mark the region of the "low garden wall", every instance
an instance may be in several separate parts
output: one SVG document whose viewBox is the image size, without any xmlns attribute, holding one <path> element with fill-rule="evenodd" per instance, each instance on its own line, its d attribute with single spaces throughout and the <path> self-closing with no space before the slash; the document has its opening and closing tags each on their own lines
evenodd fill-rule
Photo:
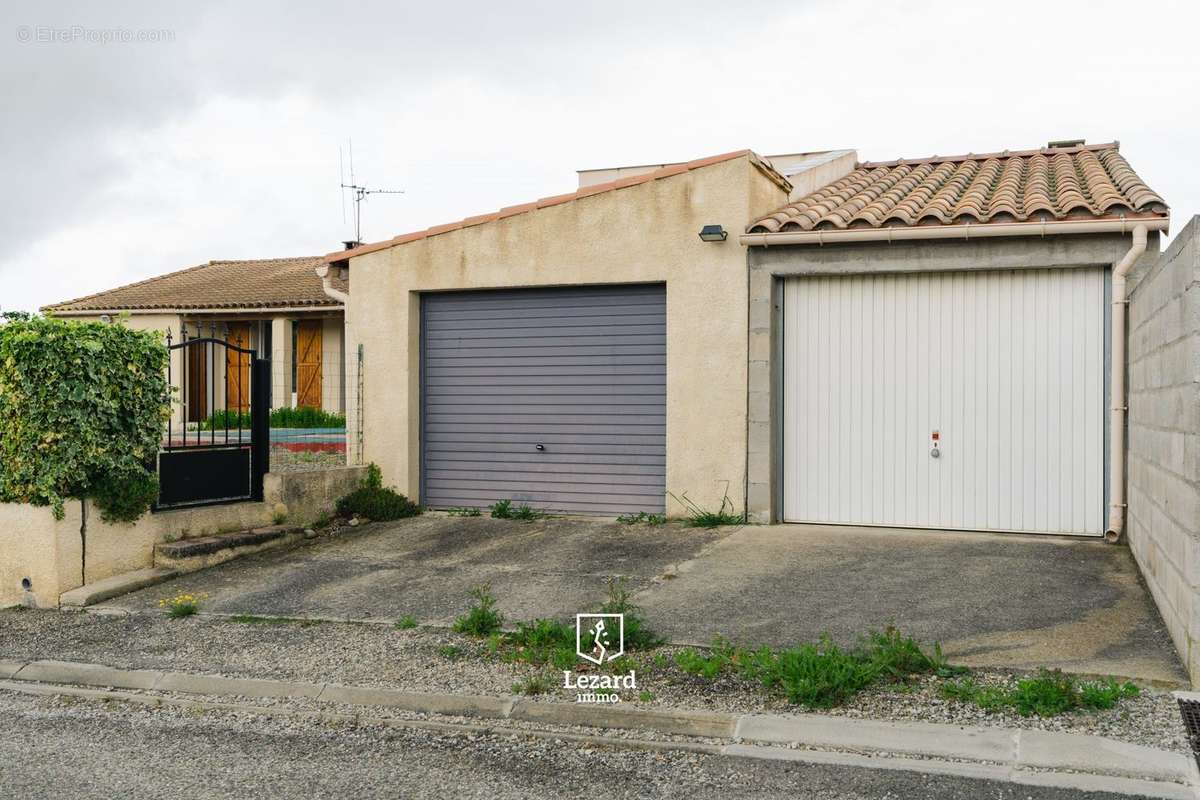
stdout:
<svg viewBox="0 0 1200 800">
<path fill-rule="evenodd" d="M 306 525 L 332 513 L 337 499 L 351 491 L 365 475 L 365 467 L 347 467 L 307 472 L 267 474 L 264 484 L 265 502 L 244 502 L 144 514 L 133 523 L 105 523 L 92 501 L 68 500 L 62 520 L 55 519 L 50 507 L 0 502 L 0 607 L 31 601 L 39 607 L 58 607 L 61 593 L 121 573 L 153 566 L 155 545 L 163 542 L 271 525 L 278 511 L 285 513 L 287 524 Z M 25 579 L 31 584 L 28 593 L 21 584 Z"/>
</svg>

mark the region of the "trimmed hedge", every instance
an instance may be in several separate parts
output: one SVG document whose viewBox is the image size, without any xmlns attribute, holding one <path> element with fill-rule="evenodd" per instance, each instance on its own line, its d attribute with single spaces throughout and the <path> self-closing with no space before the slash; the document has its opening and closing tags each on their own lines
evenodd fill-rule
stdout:
<svg viewBox="0 0 1200 800">
<path fill-rule="evenodd" d="M 132 330 L 120 324 L 67 321 L 21 314 L 0 316 L 0 501 L 49 505 L 61 519 L 67 498 L 92 497 L 106 521 L 132 521 L 146 511 L 157 495 L 157 478 L 146 466 L 153 463 L 170 409 L 166 370 L 169 352 L 154 332 Z"/>
</svg>

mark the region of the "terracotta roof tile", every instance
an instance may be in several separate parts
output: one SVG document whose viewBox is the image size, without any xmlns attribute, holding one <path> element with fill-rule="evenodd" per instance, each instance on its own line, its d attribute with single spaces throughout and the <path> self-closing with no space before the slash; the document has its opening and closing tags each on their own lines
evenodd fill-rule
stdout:
<svg viewBox="0 0 1200 800">
<path fill-rule="evenodd" d="M 314 268 L 327 262 L 321 256 L 255 260 L 215 261 L 73 300 L 45 307 L 44 311 L 53 312 L 182 309 L 313 307 L 338 307 L 339 303 L 325 294 Z M 334 276 L 334 287 L 344 291 L 348 289 L 344 281 Z"/>
<path fill-rule="evenodd" d="M 682 163 L 669 165 L 650 172 L 582 188 L 575 192 L 543 198 L 534 202 L 505 207 L 496 212 L 470 217 L 460 222 L 435 226 L 424 230 L 401 235 L 389 240 L 362 245 L 350 251 L 337 251 L 324 256 L 327 262 L 333 263 L 466 227 L 501 219 L 606 192 L 626 188 L 742 157 L 749 156 L 754 164 L 785 186 L 789 186 L 785 179 L 779 176 L 750 150 L 741 150 Z"/>
<path fill-rule="evenodd" d="M 748 233 L 765 233 L 898 226 L 1039 222 L 1044 219 L 1167 216 L 1166 203 L 1135 174 L 1120 153 L 1116 143 L 1000 153 L 861 163 L 851 173 L 750 224 Z"/>
</svg>

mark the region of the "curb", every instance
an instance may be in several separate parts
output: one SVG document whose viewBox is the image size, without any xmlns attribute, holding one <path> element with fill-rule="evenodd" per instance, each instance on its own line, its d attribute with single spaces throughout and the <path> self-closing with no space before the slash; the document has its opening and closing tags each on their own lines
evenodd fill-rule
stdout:
<svg viewBox="0 0 1200 800">
<path fill-rule="evenodd" d="M 814 752 L 853 751 L 876 766 L 922 770 L 926 761 L 913 761 L 918 757 L 962 769 L 968 767 L 997 779 L 1028 783 L 1047 779 L 1041 776 L 1069 773 L 1072 780 L 1090 778 L 1098 786 L 1114 792 L 1117 781 L 1130 781 L 1194 797 L 1198 777 L 1194 760 L 1183 755 L 1095 736 L 1041 731 L 970 727 L 930 723 L 877 721 L 806 714 L 784 716 L 598 706 L 534 701 L 520 696 L 497 697 L 442 693 L 418 693 L 389 689 L 201 675 L 168 671 L 119 669 L 104 665 L 50 660 L 20 661 L 0 660 L 0 680 L 18 681 L 52 694 L 60 690 L 47 683 L 258 698 L 301 698 L 352 706 L 388 707 L 413 712 L 568 726 L 651 731 L 659 734 L 730 740 L 719 752 L 732 756 L 814 761 Z M 275 708 L 270 712 L 357 720 L 364 716 Z M 141 696 L 140 700 L 151 704 L 172 699 Z"/>
</svg>

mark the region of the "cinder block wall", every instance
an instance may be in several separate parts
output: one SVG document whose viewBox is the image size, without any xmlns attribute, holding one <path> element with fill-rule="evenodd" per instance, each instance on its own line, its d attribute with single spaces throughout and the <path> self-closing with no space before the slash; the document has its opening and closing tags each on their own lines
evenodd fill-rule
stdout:
<svg viewBox="0 0 1200 800">
<path fill-rule="evenodd" d="M 1136 281 L 1129 298 L 1128 385 L 1128 507 L 1126 528 L 1129 544 L 1195 686 L 1200 684 L 1200 217 L 1193 217 L 1168 248 L 1148 269 L 1131 277 Z"/>
</svg>

